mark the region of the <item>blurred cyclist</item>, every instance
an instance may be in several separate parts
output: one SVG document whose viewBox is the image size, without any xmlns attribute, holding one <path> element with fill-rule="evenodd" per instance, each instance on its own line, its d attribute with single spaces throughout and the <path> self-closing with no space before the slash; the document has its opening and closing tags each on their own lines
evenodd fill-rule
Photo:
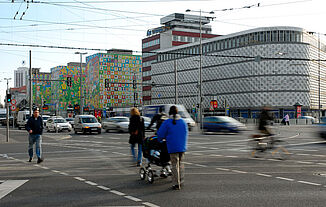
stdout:
<svg viewBox="0 0 326 207">
<path fill-rule="evenodd" d="M 263 134 L 269 136 L 274 135 L 271 132 L 271 131 L 268 127 L 269 124 L 273 119 L 269 112 L 270 109 L 268 107 L 264 107 L 261 112 L 260 115 L 259 119 L 259 123 L 258 130 Z"/>
</svg>

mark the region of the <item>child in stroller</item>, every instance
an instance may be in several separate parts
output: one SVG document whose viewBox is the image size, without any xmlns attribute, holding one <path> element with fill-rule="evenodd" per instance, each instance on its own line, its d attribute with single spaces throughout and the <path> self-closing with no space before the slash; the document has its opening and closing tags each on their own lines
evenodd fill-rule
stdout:
<svg viewBox="0 0 326 207">
<path fill-rule="evenodd" d="M 157 138 L 157 136 L 152 136 L 144 139 L 142 147 L 143 156 L 145 157 L 147 161 L 147 165 L 144 165 L 146 166 L 140 168 L 140 176 L 141 180 L 144 180 L 147 174 L 148 181 L 151 183 L 155 182 L 154 181 L 154 177 L 157 176 L 156 171 L 151 168 L 151 164 L 154 164 L 162 167 L 160 176 L 165 178 L 171 175 L 171 170 L 169 160 L 170 162 L 170 157 L 168 153 L 166 143 L 165 141 L 159 142 Z"/>
</svg>

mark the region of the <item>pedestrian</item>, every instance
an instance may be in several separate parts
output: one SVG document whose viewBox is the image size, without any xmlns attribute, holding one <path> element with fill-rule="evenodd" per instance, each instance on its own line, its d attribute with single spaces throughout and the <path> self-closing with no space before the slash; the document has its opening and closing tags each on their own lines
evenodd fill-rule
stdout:
<svg viewBox="0 0 326 207">
<path fill-rule="evenodd" d="M 159 129 L 157 133 L 159 141 L 162 141 L 164 138 L 166 141 L 168 152 L 169 153 L 172 166 L 172 189 L 176 190 L 180 190 L 184 183 L 184 164 L 183 162 L 187 148 L 188 128 L 186 123 L 181 117 L 178 113 L 178 110 L 176 106 L 171 106 L 169 112 L 169 119 L 163 122 Z"/>
<path fill-rule="evenodd" d="M 284 117 L 285 125 L 287 125 L 285 124 L 289 125 L 289 115 L 287 113 Z"/>
<path fill-rule="evenodd" d="M 167 119 L 168 119 L 168 115 L 165 113 L 163 111 L 164 108 L 162 107 L 159 108 L 159 113 L 158 113 L 155 115 L 154 116 L 151 121 L 148 127 L 147 126 L 148 131 L 155 122 L 156 124 L 156 132 L 157 132 L 163 122 Z"/>
<path fill-rule="evenodd" d="M 135 108 L 132 108 L 130 112 L 131 118 L 130 116 L 129 131 L 130 135 L 129 142 L 131 149 L 131 153 L 133 157 L 134 161 L 136 161 L 136 165 L 139 166 L 142 164 L 142 146 L 143 140 L 145 137 L 145 131 L 144 120 L 140 115 L 140 113 L 138 109 L 134 107 Z M 138 155 L 136 159 L 135 150 L 135 145 L 138 144 Z"/>
<path fill-rule="evenodd" d="M 37 156 L 38 160 L 37 161 L 38 164 L 42 162 L 43 162 L 41 146 L 42 140 L 43 125 L 43 121 L 41 117 L 39 115 L 39 108 L 34 108 L 33 110 L 33 114 L 28 120 L 25 127 L 29 134 L 29 144 L 28 148 L 29 158 L 29 162 L 31 162 L 33 158 L 33 147 L 35 143 L 35 152 Z"/>
</svg>

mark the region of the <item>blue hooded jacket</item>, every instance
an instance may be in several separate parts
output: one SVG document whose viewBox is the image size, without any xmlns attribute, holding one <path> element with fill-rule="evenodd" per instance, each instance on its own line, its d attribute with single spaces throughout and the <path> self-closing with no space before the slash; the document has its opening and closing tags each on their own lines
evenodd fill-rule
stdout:
<svg viewBox="0 0 326 207">
<path fill-rule="evenodd" d="M 166 139 L 167 148 L 169 153 L 185 152 L 187 149 L 188 129 L 186 122 L 182 119 L 180 117 L 177 113 L 176 118 L 176 123 L 174 126 L 173 122 L 173 118 L 170 118 L 162 123 L 157 133 L 158 139 L 160 142 L 162 139 Z"/>
</svg>

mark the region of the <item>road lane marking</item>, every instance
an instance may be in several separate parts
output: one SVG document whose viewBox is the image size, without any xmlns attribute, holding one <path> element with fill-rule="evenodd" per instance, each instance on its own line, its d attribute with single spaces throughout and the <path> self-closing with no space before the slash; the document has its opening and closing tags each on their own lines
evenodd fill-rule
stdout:
<svg viewBox="0 0 326 207">
<path fill-rule="evenodd" d="M 297 182 L 305 184 L 313 185 L 318 186 L 322 185 L 320 184 L 311 182 L 303 181 L 297 181 Z"/>
<path fill-rule="evenodd" d="M 205 165 L 197 164 L 193 164 L 196 166 L 201 167 L 208 167 Z"/>
<path fill-rule="evenodd" d="M 0 184 L 0 199 L 1 199 L 7 195 L 27 182 L 29 180 L 8 180 L 4 181 L 4 182 Z"/>
<path fill-rule="evenodd" d="M 153 204 L 149 202 L 145 202 L 141 204 L 151 207 L 160 207 L 160 206 Z"/>
<path fill-rule="evenodd" d="M 54 170 L 50 170 L 55 173 L 60 173 L 60 171 Z"/>
<path fill-rule="evenodd" d="M 273 177 L 271 175 L 260 173 L 256 173 L 256 175 L 267 177 Z"/>
<path fill-rule="evenodd" d="M 223 157 L 230 158 L 238 158 L 238 156 L 225 156 Z"/>
<path fill-rule="evenodd" d="M 122 155 L 125 156 L 129 156 L 127 154 L 118 152 L 111 152 L 114 154 Z"/>
<path fill-rule="evenodd" d="M 245 174 L 246 173 L 248 172 L 237 170 L 231 170 L 232 172 Z"/>
<path fill-rule="evenodd" d="M 85 179 L 80 177 L 74 177 L 75 179 L 81 181 L 85 181 Z"/>
<path fill-rule="evenodd" d="M 68 174 L 64 172 L 62 172 L 58 173 L 62 175 L 68 176 L 70 174 Z"/>
<path fill-rule="evenodd" d="M 138 202 L 143 201 L 141 199 L 131 196 L 124 196 L 124 197 L 133 201 Z"/>
<path fill-rule="evenodd" d="M 309 154 L 298 153 L 297 155 L 304 156 L 309 156 Z"/>
<path fill-rule="evenodd" d="M 110 192 L 116 194 L 117 195 L 124 196 L 125 194 L 121 192 L 115 190 L 111 190 Z"/>
<path fill-rule="evenodd" d="M 306 164 L 313 164 L 315 163 L 304 161 L 297 161 L 297 163 Z"/>
<path fill-rule="evenodd" d="M 93 186 L 97 186 L 98 184 L 91 181 L 85 181 L 85 183 L 86 183 Z"/>
<path fill-rule="evenodd" d="M 215 168 L 218 170 L 226 171 L 230 171 L 230 169 L 222 168 Z"/>
<path fill-rule="evenodd" d="M 275 177 L 278 179 L 290 181 L 294 181 L 294 179 L 287 178 L 283 177 Z"/>
<path fill-rule="evenodd" d="M 98 185 L 97 187 L 104 190 L 110 190 L 110 188 L 103 186 Z"/>
</svg>

